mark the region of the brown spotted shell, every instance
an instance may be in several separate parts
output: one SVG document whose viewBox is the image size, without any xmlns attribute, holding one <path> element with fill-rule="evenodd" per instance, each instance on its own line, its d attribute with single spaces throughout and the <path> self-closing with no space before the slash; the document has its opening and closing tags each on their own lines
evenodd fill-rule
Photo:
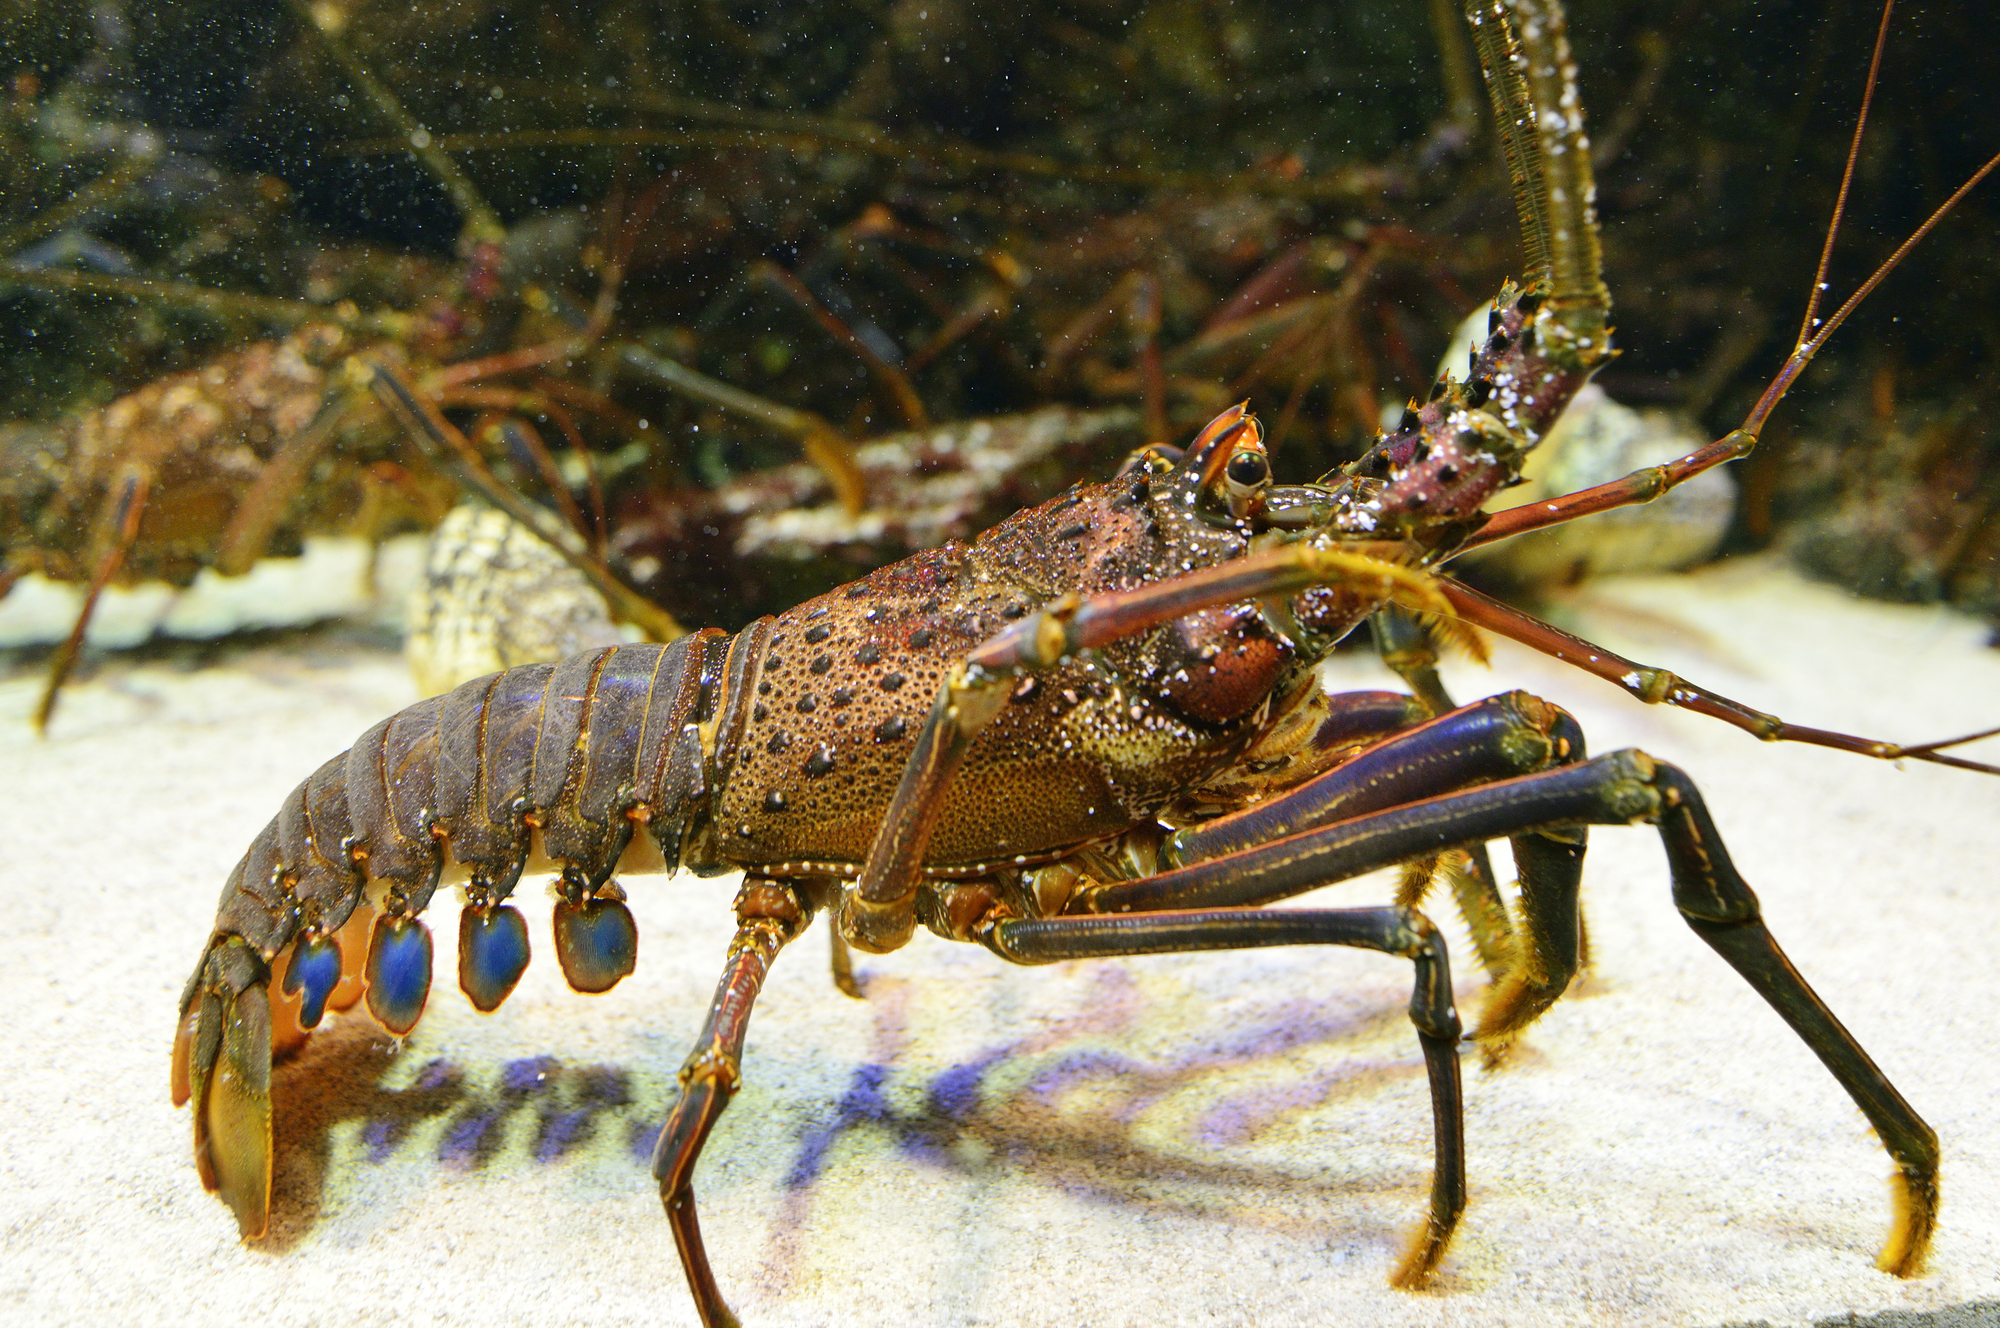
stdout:
<svg viewBox="0 0 2000 1328">
<path fill-rule="evenodd" d="M 1203 524 L 1154 493 L 1145 478 L 1124 477 L 1016 515 L 969 546 L 955 543 L 920 554 L 776 617 L 762 656 L 744 679 L 754 694 L 733 753 L 717 753 L 727 777 L 716 798 L 713 829 L 715 855 L 734 863 L 859 862 L 866 854 L 946 673 L 969 649 L 1066 591 L 1088 594 L 1121 589 L 1241 554 L 1242 535 Z M 1005 711 L 978 739 L 951 788 L 927 856 L 932 865 L 950 867 L 1043 853 L 1116 833 L 1160 812 L 1228 760 L 1253 734 L 1273 679 L 1256 688 L 1234 683 L 1188 706 L 1187 665 L 1207 648 L 1198 625 L 1163 628 L 1020 680 Z M 1280 647 L 1261 626 L 1224 613 L 1213 621 L 1222 649 L 1273 658 Z"/>
</svg>

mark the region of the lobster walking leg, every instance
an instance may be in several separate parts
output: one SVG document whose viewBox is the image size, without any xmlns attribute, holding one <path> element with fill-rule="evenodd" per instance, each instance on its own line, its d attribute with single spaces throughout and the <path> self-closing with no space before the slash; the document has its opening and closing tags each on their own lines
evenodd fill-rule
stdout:
<svg viewBox="0 0 2000 1328">
<path fill-rule="evenodd" d="M 1756 896 L 1735 870 L 1696 787 L 1682 771 L 1629 749 L 1583 762 L 1365 815 L 1147 878 L 1097 886 L 1070 903 L 1071 912 L 1152 914 L 1162 910 L 1264 904 L 1442 849 L 1511 835 L 1519 847 L 1540 837 L 1552 843 L 1529 850 L 1523 865 L 1523 917 L 1540 952 L 1540 966 L 1504 1004 L 1490 1009 L 1477 1038 L 1509 1036 L 1553 1002 L 1573 976 L 1576 957 L 1575 881 L 1581 865 L 1580 826 L 1648 822 L 1657 825 L 1670 863 L 1675 904 L 1692 929 L 1738 971 L 1812 1049 L 1871 1123 L 1898 1168 L 1896 1214 L 1877 1266 L 1902 1277 L 1919 1270 L 1934 1226 L 1938 1192 L 1937 1137 L 1788 961 L 1762 920 Z"/>
<path fill-rule="evenodd" d="M 1164 866 L 1217 860 L 1285 837 L 1481 782 L 1582 761 L 1585 738 L 1572 716 L 1528 694 L 1517 692 L 1479 701 L 1387 739 L 1343 765 L 1257 807 L 1174 833 L 1161 849 Z M 1496 981 L 1482 1016 L 1480 1035 L 1490 1058 L 1562 994 L 1584 953 L 1577 893 L 1583 850 L 1581 833 L 1539 832 L 1512 835 L 1510 842 L 1521 884 L 1522 926 L 1517 935 L 1496 887 L 1489 901 L 1476 883 L 1463 880 L 1457 897 L 1478 945 L 1482 921 L 1492 925 L 1480 954 Z M 1164 903 L 1144 903 L 1137 907 L 1170 907 Z"/>
<path fill-rule="evenodd" d="M 1523 691 L 1481 700 L 1387 738 L 1342 765 L 1260 805 L 1174 832 L 1163 848 L 1163 860 L 1173 865 L 1215 859 L 1298 833 L 1483 781 L 1528 773 L 1581 758 L 1584 740 L 1579 725 L 1565 712 Z"/>
<path fill-rule="evenodd" d="M 1467 924 L 1478 958 L 1489 973 L 1499 973 L 1508 963 L 1513 944 L 1513 934 L 1487 845 L 1481 844 L 1469 850 L 1469 866 L 1446 869 L 1459 909 Z M 1439 675 L 1437 651 L 1427 631 L 1416 617 L 1393 606 L 1382 609 L 1370 621 L 1378 655 L 1411 689 L 1436 717 L 1456 708 Z"/>
<path fill-rule="evenodd" d="M 707 1137 L 741 1083 L 741 1057 L 753 1005 L 777 952 L 810 923 L 812 900 L 790 885 L 754 877 L 747 879 L 736 903 L 739 923 L 705 1027 L 679 1075 L 681 1094 L 658 1137 L 652 1167 L 690 1286 L 705 1328 L 732 1328 L 738 1322 L 721 1297 L 702 1242 L 691 1179 L 694 1166 Z"/>
<path fill-rule="evenodd" d="M 1939 1195 L 1939 1148 L 1936 1134 L 1916 1113 L 1785 956 L 1762 919 L 1755 895 L 1734 869 L 1700 795 L 1690 779 L 1678 769 L 1660 763 L 1654 775 L 1665 805 L 1658 822 L 1673 873 L 1675 902 L 1692 929 L 1754 988 L 1813 1050 L 1867 1118 L 1896 1164 L 1894 1226 L 1876 1262 L 1879 1270 L 1908 1278 L 1921 1272 L 1934 1229 Z"/>
<path fill-rule="evenodd" d="M 1435 1163 L 1428 1219 L 1392 1279 L 1399 1286 L 1420 1285 L 1442 1257 L 1466 1203 L 1461 1083 L 1457 1055 L 1460 1025 L 1453 1003 L 1446 946 L 1431 922 L 1421 913 L 1405 906 L 1343 910 L 1291 910 L 1272 912 L 1217 910 L 1106 917 L 998 920 L 979 937 L 997 954 L 1011 962 L 1029 964 L 1069 959 L 1302 944 L 1334 944 L 1372 949 L 1412 959 L 1416 978 L 1408 1010 L 1425 1056 L 1434 1115 Z"/>
<path fill-rule="evenodd" d="M 151 476 L 142 470 L 124 476 L 116 511 L 110 524 L 112 535 L 110 546 L 101 559 L 83 599 L 71 632 L 53 656 L 34 720 L 37 731 L 45 736 L 61 689 L 82 649 L 85 635 L 101 595 L 118 572 L 137 539 L 140 523 L 151 490 Z"/>
<path fill-rule="evenodd" d="M 1438 655 L 1430 636 L 1416 617 L 1393 606 L 1382 609 L 1369 620 L 1377 654 L 1386 666 L 1397 674 L 1434 716 L 1456 708 L 1437 671 Z"/>
</svg>

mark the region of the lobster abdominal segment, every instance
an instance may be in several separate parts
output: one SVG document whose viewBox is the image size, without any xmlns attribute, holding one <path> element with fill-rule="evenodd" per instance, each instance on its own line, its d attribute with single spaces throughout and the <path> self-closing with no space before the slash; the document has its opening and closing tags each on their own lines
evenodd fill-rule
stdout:
<svg viewBox="0 0 2000 1328">
<path fill-rule="evenodd" d="M 679 861 L 679 836 L 706 787 L 695 734 L 714 691 L 688 657 L 720 653 L 722 633 L 705 633 L 664 645 L 632 645 L 587 653 L 557 667 L 535 665 L 468 682 L 448 695 L 419 703 L 368 730 L 349 752 L 327 763 L 288 796 L 278 817 L 258 836 L 226 887 L 216 935 L 240 937 L 268 961 L 304 930 L 317 935 L 337 931 L 362 899 L 365 879 L 385 882 L 384 907 L 392 914 L 420 912 L 435 891 L 448 853 L 469 871 L 469 891 L 480 904 L 496 903 L 512 891 L 531 853 L 531 830 L 539 828 L 547 855 L 594 890 L 605 883 L 630 840 L 635 812 L 643 815 L 670 864 Z M 584 723 L 599 704 L 611 712 L 611 722 Z"/>
</svg>

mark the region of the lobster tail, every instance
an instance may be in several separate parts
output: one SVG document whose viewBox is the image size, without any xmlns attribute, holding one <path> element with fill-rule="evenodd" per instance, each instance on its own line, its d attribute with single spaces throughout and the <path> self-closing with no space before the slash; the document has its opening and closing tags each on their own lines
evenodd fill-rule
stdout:
<svg viewBox="0 0 2000 1328">
<path fill-rule="evenodd" d="M 193 1102 L 196 1156 L 204 1183 L 228 1201 L 246 1238 L 265 1230 L 272 1168 L 270 1074 L 273 1053 L 295 1046 L 325 1013 L 363 1001 L 372 1017 L 393 1035 L 407 1035 L 421 1018 L 432 982 L 433 941 L 422 920 L 449 856 L 468 872 L 458 965 L 460 986 L 480 1011 L 497 1009 L 521 977 L 530 956 L 525 920 L 504 902 L 518 883 L 539 830 L 544 851 L 562 870 L 555 920 L 558 956 L 573 987 L 606 991 L 634 969 L 638 932 L 612 874 L 639 824 L 646 824 L 670 867 L 678 863 L 687 832 L 705 812 L 713 757 L 700 736 L 720 697 L 729 638 L 712 630 L 664 645 L 620 646 L 478 679 L 384 720 L 291 792 L 228 879 L 207 950 L 183 997 L 174 1066 L 175 1103 Z"/>
<path fill-rule="evenodd" d="M 195 1161 L 205 1187 L 220 1194 L 237 1218 L 240 1234 L 247 1239 L 262 1235 L 267 1224 L 272 1158 L 270 1075 L 273 1039 L 270 1001 L 266 993 L 267 964 L 238 939 L 231 937 L 212 944 L 188 988 L 173 1056 L 173 1100 L 177 1106 L 193 1100 Z"/>
</svg>

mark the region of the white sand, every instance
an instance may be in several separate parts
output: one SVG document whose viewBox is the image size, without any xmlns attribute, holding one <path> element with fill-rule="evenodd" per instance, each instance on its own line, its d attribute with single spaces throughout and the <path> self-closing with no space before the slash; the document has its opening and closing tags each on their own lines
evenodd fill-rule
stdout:
<svg viewBox="0 0 2000 1328">
<path fill-rule="evenodd" d="M 1929 1276 L 1899 1283 L 1871 1267 L 1888 1215 L 1887 1162 L 1858 1115 L 1806 1049 L 1676 918 L 1656 837 L 1645 829 L 1597 831 L 1586 886 L 1596 973 L 1537 1028 L 1510 1070 L 1466 1073 L 1472 1207 L 1434 1290 L 1410 1296 L 1384 1282 L 1429 1181 L 1429 1118 L 1401 963 L 1366 954 L 1294 950 L 1008 969 L 982 952 L 921 938 L 902 954 L 865 960 L 866 1003 L 833 992 L 817 935 L 779 962 L 751 1037 L 747 1084 L 697 1173 L 709 1246 L 723 1288 L 747 1324 L 1797 1324 L 1836 1314 L 1935 1309 L 2000 1298 L 2000 1068 L 1986 1023 L 2000 995 L 2000 784 L 1976 775 L 1761 744 L 1714 723 L 1642 706 L 1555 664 L 1503 646 L 1494 671 L 1452 670 L 1459 696 L 1523 685 L 1578 712 L 1599 751 L 1636 744 L 1691 771 L 1788 952 L 1942 1137 L 1946 1208 Z M 280 1163 L 279 1240 L 247 1249 L 188 1161 L 188 1117 L 166 1101 L 172 1014 L 227 870 L 291 784 L 411 694 L 399 660 L 323 636 L 235 652 L 200 672 L 115 660 L 67 695 L 50 742 L 26 732 L 36 679 L 0 684 L 5 1110 L 0 1122 L 0 1318 L 47 1323 L 692 1323 L 693 1313 L 641 1154 L 703 1012 L 729 931 L 729 881 L 636 880 L 640 970 L 607 997 L 571 995 L 549 957 L 544 907 L 530 903 L 539 959 L 506 1008 L 482 1018 L 442 984 L 425 1021 L 399 1052 L 352 1020 L 279 1076 L 292 1139 Z M 1587 590 L 1570 625 L 1791 719 L 1903 740 L 2000 723 L 2000 660 L 1977 625 L 1942 611 L 1869 605 L 1742 563 L 1683 580 L 1610 582 Z M 1481 979 L 1459 944 L 1457 986 L 1469 1014 Z M 1380 881 L 1328 890 L 1321 902 L 1379 900 Z M 451 970 L 453 907 L 438 909 L 440 972 Z M 1386 685 L 1367 659 L 1342 659 L 1356 686 Z"/>
</svg>

